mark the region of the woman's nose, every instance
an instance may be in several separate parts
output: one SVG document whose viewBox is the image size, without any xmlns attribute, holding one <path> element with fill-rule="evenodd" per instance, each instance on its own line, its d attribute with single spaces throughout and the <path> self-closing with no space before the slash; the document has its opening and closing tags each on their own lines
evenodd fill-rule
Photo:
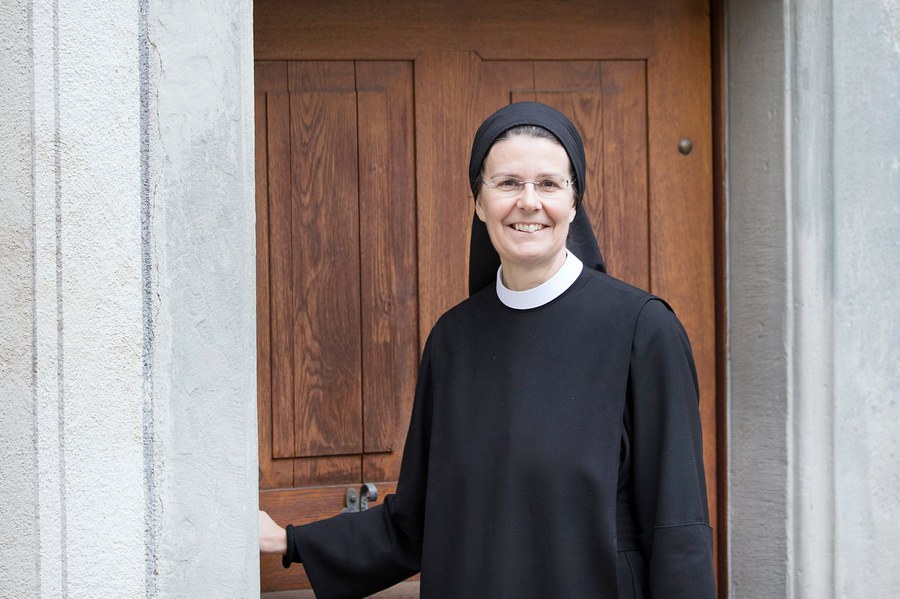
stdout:
<svg viewBox="0 0 900 599">
<path fill-rule="evenodd" d="M 537 193 L 534 183 L 526 182 L 522 191 L 519 196 L 518 205 L 520 209 L 530 212 L 535 212 L 541 208 L 541 198 Z"/>
</svg>

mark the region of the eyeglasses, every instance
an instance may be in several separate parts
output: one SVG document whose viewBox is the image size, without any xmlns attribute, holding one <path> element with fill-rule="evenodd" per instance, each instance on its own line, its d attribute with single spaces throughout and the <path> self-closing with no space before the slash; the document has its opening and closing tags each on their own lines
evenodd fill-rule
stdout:
<svg viewBox="0 0 900 599">
<path fill-rule="evenodd" d="M 483 181 L 483 185 L 491 189 L 493 193 L 501 197 L 508 198 L 515 197 L 523 193 L 526 184 L 532 184 L 536 193 L 543 199 L 552 199 L 565 197 L 567 190 L 572 186 L 573 182 L 560 176 L 552 175 L 533 181 L 524 180 L 506 175 L 502 175 Z"/>
</svg>

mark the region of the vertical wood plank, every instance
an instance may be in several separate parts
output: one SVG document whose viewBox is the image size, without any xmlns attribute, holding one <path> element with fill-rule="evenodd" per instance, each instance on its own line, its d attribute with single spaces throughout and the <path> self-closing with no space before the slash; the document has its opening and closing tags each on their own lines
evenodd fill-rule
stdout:
<svg viewBox="0 0 900 599">
<path fill-rule="evenodd" d="M 293 303 L 292 274 L 291 188 L 290 119 L 289 96 L 285 93 L 268 93 L 267 97 L 268 165 L 269 215 L 270 221 L 269 240 L 272 250 L 270 256 L 270 281 L 272 365 L 272 454 L 274 458 L 288 458 L 294 455 L 293 355 L 294 348 L 292 307 Z"/>
<path fill-rule="evenodd" d="M 254 108 L 255 128 L 255 166 L 257 174 L 255 179 L 256 225 L 256 299 L 257 383 L 257 408 L 259 469 L 259 483 L 261 488 L 270 488 L 273 462 L 271 451 L 272 437 L 270 308 L 269 274 L 268 205 L 268 168 L 266 150 L 266 94 L 259 92 L 261 86 L 257 82 Z"/>
<path fill-rule="evenodd" d="M 472 52 L 453 52 L 445 53 L 423 52 L 415 60 L 416 140 L 418 236 L 422 242 L 419 247 L 419 310 L 420 347 L 438 317 L 449 308 L 467 296 L 467 253 L 472 211 L 465 207 L 471 196 L 467 181 L 468 159 L 472 135 L 477 127 L 475 105 L 480 59 Z"/>
<path fill-rule="evenodd" d="M 480 63 L 480 67 L 475 106 L 476 112 L 473 126 L 466 141 L 466 151 L 470 151 L 475 132 L 483 120 L 502 107 L 514 101 L 525 100 L 535 100 L 529 91 L 534 89 L 535 80 L 534 63 L 530 61 L 484 61 Z"/>
<path fill-rule="evenodd" d="M 603 157 L 603 234 L 610 274 L 640 288 L 650 290 L 649 261 L 650 257 L 647 155 L 646 75 L 644 61 L 602 61 L 601 66 L 603 101 L 603 143 L 601 152 Z"/>
<path fill-rule="evenodd" d="M 269 215 L 269 182 L 267 93 L 285 92 L 287 86 L 286 65 L 282 62 L 258 62 L 255 66 L 255 149 L 256 178 L 257 291 L 257 360 L 259 475 L 260 489 L 290 486 L 292 479 L 292 466 L 289 460 L 278 460 L 273 457 L 272 363 L 270 270 Z"/>
<path fill-rule="evenodd" d="M 288 65 L 291 117 L 291 204 L 294 359 L 294 450 L 297 457 L 361 452 L 361 385 L 359 275 L 359 240 L 356 105 L 352 62 L 292 62 Z"/>
<path fill-rule="evenodd" d="M 413 89 L 412 62 L 360 62 L 355 66 L 359 124 L 361 302 L 362 314 L 364 445 L 363 480 L 392 480 L 398 476 L 403 444 L 412 406 L 418 358 L 418 322 L 416 256 L 416 212 Z"/>
</svg>

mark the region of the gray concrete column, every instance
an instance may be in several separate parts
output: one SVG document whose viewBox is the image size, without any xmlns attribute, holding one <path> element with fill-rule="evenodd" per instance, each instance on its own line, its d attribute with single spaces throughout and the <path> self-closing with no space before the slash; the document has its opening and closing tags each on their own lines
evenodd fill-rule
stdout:
<svg viewBox="0 0 900 599">
<path fill-rule="evenodd" d="M 788 206 L 786 199 L 790 176 L 785 167 L 789 158 L 785 124 L 788 106 L 784 68 L 788 52 L 781 2 L 767 2 L 764 10 L 753 0 L 730 0 L 727 7 L 728 228 L 729 420 L 729 591 L 734 598 L 787 597 L 789 583 L 787 530 L 788 522 L 788 441 L 786 437 L 790 368 L 785 343 L 789 334 L 788 303 Z"/>
<path fill-rule="evenodd" d="M 249 0 L 179 4 L 141 0 L 137 3 L 14 0 L 0 7 L 0 66 L 5 82 L 0 88 L 0 244 L 0 308 L 4 313 L 0 336 L 0 518 L 0 597 L 83 597 L 252 596 L 258 593 L 256 530 L 255 283 L 251 9 Z"/>
<path fill-rule="evenodd" d="M 900 591 L 900 573 L 895 566 L 900 539 L 900 461 L 897 454 L 900 323 L 894 303 L 900 291 L 900 129 L 900 2 L 868 0 L 851 4 L 810 0 L 767 2 L 730 0 L 727 4 L 728 73 L 729 469 L 730 592 L 732 597 L 896 597 Z"/>
<path fill-rule="evenodd" d="M 0 490 L 0 565 L 0 596 L 35 596 L 38 588 L 39 573 L 35 550 L 39 543 L 37 519 L 37 464 L 35 450 L 35 423 L 36 383 L 34 373 L 33 329 L 34 321 L 33 229 L 32 172 L 33 133 L 32 128 L 33 82 L 30 34 L 30 10 L 27 0 L 13 0 L 0 4 L 0 70 L 3 80 L 0 90 L 0 174 L 0 322 Z M 22 553 L 28 555 L 28 560 L 21 560 Z"/>
<path fill-rule="evenodd" d="M 900 0 L 862 0 L 850 3 L 834 1 L 834 139 L 834 293 L 835 479 L 835 586 L 837 597 L 900 597 L 900 395 L 900 141 Z"/>
<path fill-rule="evenodd" d="M 160 596 L 249 597 L 259 593 L 257 528 L 258 472 L 256 413 L 256 341 L 255 210 L 252 23 L 251 0 L 152 1 L 148 5 L 146 58 L 149 68 L 147 143 L 149 180 L 145 192 L 149 240 L 150 314 L 153 333 L 150 352 L 157 477 L 155 495 L 162 499 L 155 522 Z"/>
</svg>

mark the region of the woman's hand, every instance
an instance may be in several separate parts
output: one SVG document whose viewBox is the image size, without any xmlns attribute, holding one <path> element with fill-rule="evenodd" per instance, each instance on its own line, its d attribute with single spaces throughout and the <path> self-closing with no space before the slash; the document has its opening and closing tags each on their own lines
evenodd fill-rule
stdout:
<svg viewBox="0 0 900 599">
<path fill-rule="evenodd" d="M 272 553 L 284 555 L 287 551 L 287 535 L 285 529 L 280 527 L 265 511 L 259 510 L 259 544 L 261 553 Z"/>
</svg>

